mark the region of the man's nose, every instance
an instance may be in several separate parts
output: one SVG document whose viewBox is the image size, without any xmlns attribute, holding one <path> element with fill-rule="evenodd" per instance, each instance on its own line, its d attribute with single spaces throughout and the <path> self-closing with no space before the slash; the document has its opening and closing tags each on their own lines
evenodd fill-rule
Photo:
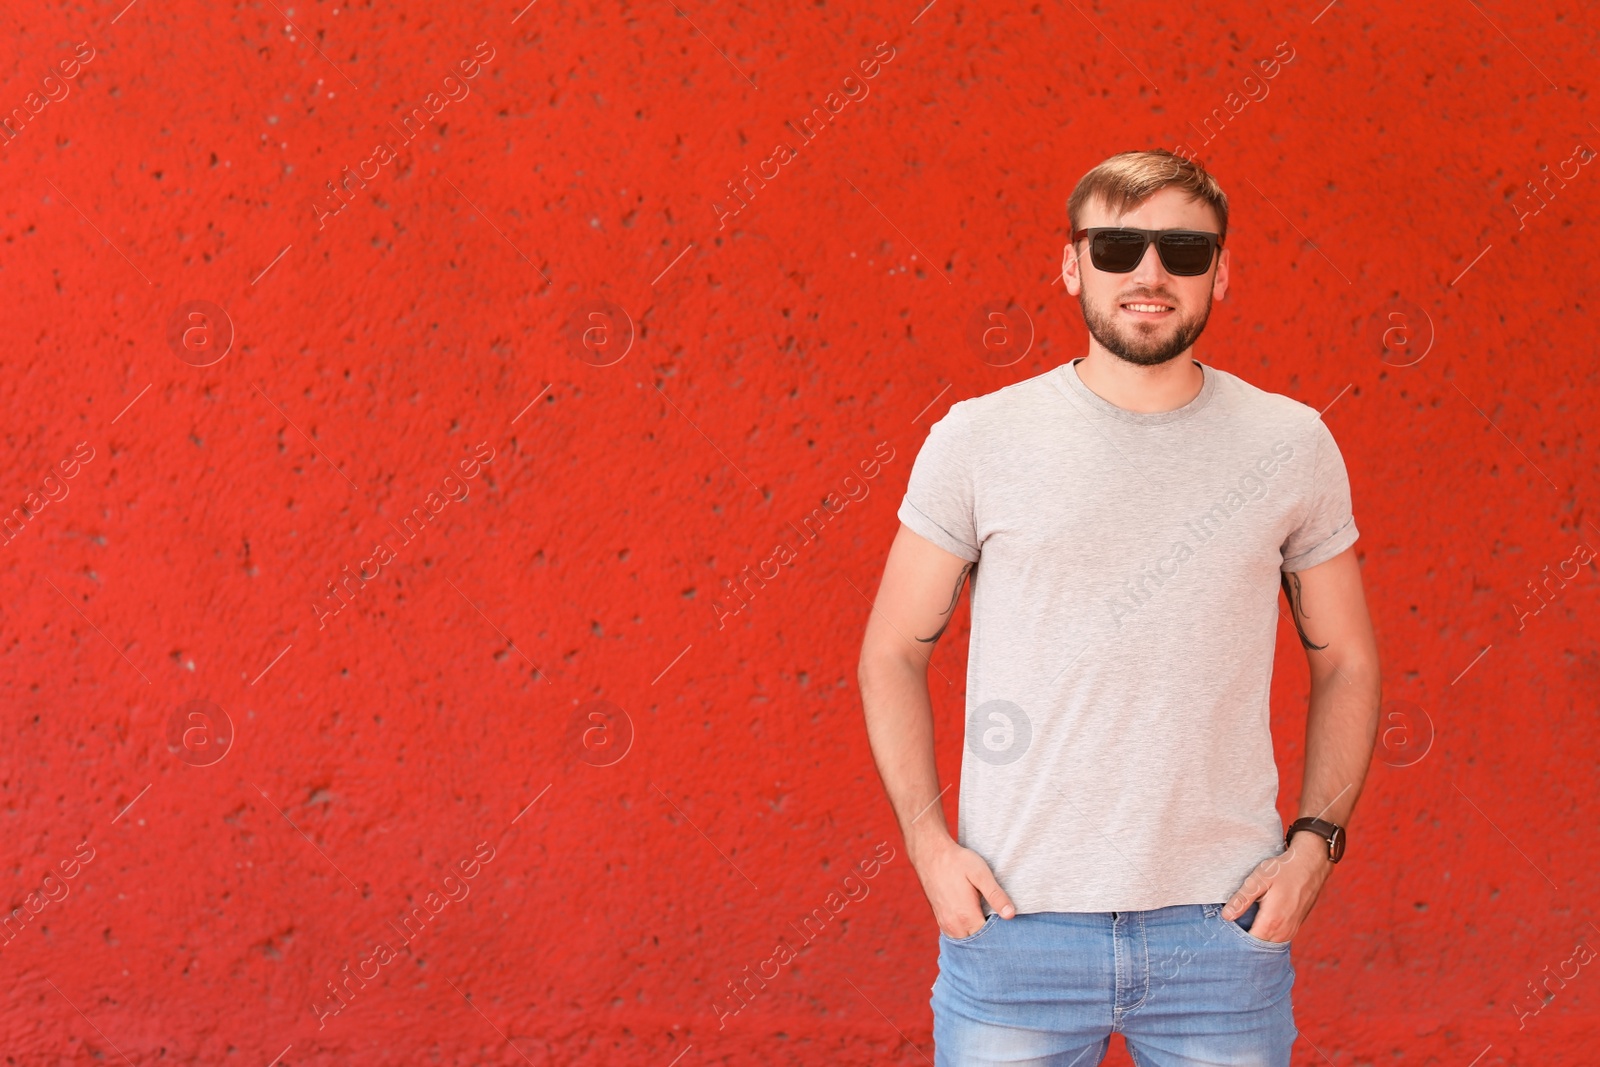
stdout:
<svg viewBox="0 0 1600 1067">
<path fill-rule="evenodd" d="M 1150 286 L 1161 284 L 1167 279 L 1168 275 L 1160 259 L 1156 241 L 1151 241 L 1131 277 L 1134 282 Z"/>
</svg>

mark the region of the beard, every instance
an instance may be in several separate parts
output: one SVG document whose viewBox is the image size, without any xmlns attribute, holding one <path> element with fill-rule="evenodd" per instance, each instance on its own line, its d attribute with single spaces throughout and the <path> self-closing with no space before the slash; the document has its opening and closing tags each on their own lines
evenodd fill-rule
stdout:
<svg viewBox="0 0 1600 1067">
<path fill-rule="evenodd" d="M 1176 318 L 1176 322 L 1145 323 L 1120 319 L 1120 301 L 1113 303 L 1106 314 L 1088 302 L 1085 289 L 1081 288 L 1078 296 L 1086 325 L 1092 337 L 1107 351 L 1126 362 L 1141 366 L 1157 366 L 1167 362 L 1189 349 L 1202 332 L 1208 320 L 1212 298 L 1208 292 L 1205 304 L 1196 318 L 1186 319 Z M 1159 298 L 1147 302 L 1177 305 L 1170 300 Z"/>
</svg>

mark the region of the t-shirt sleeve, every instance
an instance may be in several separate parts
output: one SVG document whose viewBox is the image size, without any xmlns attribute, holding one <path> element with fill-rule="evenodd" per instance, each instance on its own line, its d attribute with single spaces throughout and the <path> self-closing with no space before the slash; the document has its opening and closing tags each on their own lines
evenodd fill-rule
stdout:
<svg viewBox="0 0 1600 1067">
<path fill-rule="evenodd" d="M 898 514 L 900 521 L 915 533 L 941 548 L 969 562 L 976 562 L 981 556 L 976 531 L 973 467 L 974 459 L 965 422 L 954 406 L 945 416 L 933 425 L 916 458 Z"/>
<path fill-rule="evenodd" d="M 1281 547 L 1283 559 L 1280 570 L 1287 573 L 1307 570 L 1334 557 L 1352 545 L 1359 536 L 1353 517 L 1350 485 L 1342 455 L 1330 431 L 1319 416 L 1311 432 L 1315 442 L 1312 480 L 1309 492 L 1309 500 L 1299 524 L 1289 535 Z"/>
</svg>

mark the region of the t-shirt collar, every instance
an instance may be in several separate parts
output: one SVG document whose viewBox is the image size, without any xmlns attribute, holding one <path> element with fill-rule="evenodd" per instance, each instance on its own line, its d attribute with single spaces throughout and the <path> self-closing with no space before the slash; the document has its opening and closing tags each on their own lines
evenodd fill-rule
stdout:
<svg viewBox="0 0 1600 1067">
<path fill-rule="evenodd" d="M 1215 391 L 1217 376 L 1215 371 L 1197 360 L 1190 360 L 1203 370 L 1203 382 L 1201 390 L 1186 404 L 1178 408 L 1160 412 L 1136 412 L 1119 407 L 1095 393 L 1079 377 L 1075 366 L 1086 357 L 1077 357 L 1057 367 L 1053 383 L 1073 402 L 1080 401 L 1095 412 L 1127 422 L 1148 426 L 1180 421 L 1193 415 L 1207 405 Z"/>
</svg>

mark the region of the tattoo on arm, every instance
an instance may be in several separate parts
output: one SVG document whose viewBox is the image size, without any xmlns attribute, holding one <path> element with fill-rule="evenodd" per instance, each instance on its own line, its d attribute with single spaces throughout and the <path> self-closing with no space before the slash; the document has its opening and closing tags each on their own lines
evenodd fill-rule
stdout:
<svg viewBox="0 0 1600 1067">
<path fill-rule="evenodd" d="M 1283 572 L 1280 579 L 1282 587 L 1290 605 L 1292 617 L 1304 650 L 1324 650 L 1328 645 L 1316 645 L 1309 638 L 1303 623 L 1308 617 L 1304 609 L 1303 592 L 1298 574 L 1291 572 Z"/>
<path fill-rule="evenodd" d="M 937 641 L 945 631 L 953 615 L 954 609 L 958 601 L 963 583 L 977 565 L 973 563 L 967 563 L 962 569 L 956 579 L 949 604 L 941 614 L 945 620 L 936 633 L 929 637 L 918 637 L 918 641 L 924 643 L 932 643 Z"/>
</svg>

